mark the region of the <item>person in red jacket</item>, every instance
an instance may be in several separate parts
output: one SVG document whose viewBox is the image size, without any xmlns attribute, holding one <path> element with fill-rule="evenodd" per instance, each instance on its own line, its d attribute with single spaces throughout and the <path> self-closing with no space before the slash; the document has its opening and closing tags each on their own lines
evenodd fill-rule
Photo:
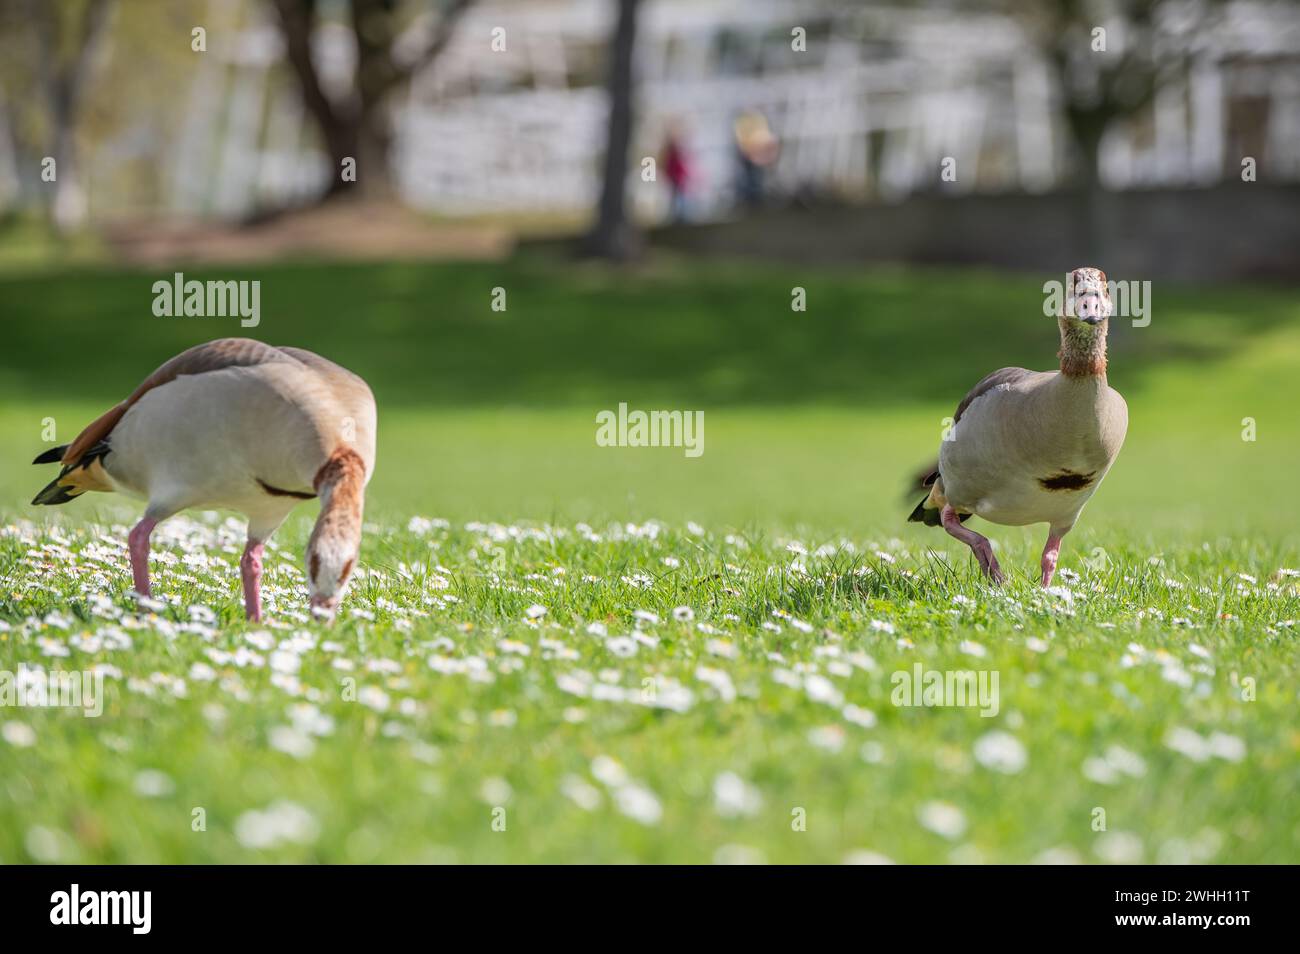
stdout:
<svg viewBox="0 0 1300 954">
<path fill-rule="evenodd" d="M 661 159 L 665 174 L 671 193 L 669 214 L 671 222 L 678 223 L 687 220 L 689 211 L 689 193 L 692 179 L 691 160 L 685 146 L 680 127 L 675 124 L 669 127 Z"/>
</svg>

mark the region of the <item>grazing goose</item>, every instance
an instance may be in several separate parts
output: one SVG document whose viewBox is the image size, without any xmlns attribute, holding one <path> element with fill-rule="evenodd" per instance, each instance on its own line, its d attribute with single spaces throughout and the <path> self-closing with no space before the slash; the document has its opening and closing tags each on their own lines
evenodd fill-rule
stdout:
<svg viewBox="0 0 1300 954">
<path fill-rule="evenodd" d="M 1061 342 L 1060 371 L 1036 372 L 1020 368 L 1003 368 L 982 379 L 957 406 L 952 429 L 941 445 L 938 466 L 921 481 L 930 488 L 928 495 L 913 511 L 908 520 L 939 526 L 971 548 L 984 574 L 999 584 L 1004 577 L 987 538 L 961 525 L 973 514 L 997 524 L 1017 526 L 1046 522 L 1050 531 L 1041 559 L 1041 585 L 1049 587 L 1055 571 L 1061 542 L 1117 457 L 1127 430 L 1127 407 L 1122 397 L 1106 383 L 1106 337 L 1112 305 L 1105 275 L 1096 267 L 1074 269 L 1059 324 Z"/>
<path fill-rule="evenodd" d="M 91 490 L 121 492 L 147 501 L 145 513 L 128 537 L 135 591 L 149 596 L 148 558 L 150 534 L 158 523 L 186 508 L 225 508 L 248 517 L 248 539 L 240 564 L 247 617 L 260 620 L 263 546 L 299 501 L 320 496 L 322 506 L 306 552 L 312 613 L 332 619 L 356 560 L 361 539 L 364 490 L 374 468 L 376 413 L 372 392 L 360 377 L 309 351 L 232 337 L 195 346 L 164 363 L 127 398 L 90 424 L 72 443 L 41 454 L 33 463 L 62 463 L 61 473 L 34 498 L 33 505 L 61 504 Z"/>
</svg>

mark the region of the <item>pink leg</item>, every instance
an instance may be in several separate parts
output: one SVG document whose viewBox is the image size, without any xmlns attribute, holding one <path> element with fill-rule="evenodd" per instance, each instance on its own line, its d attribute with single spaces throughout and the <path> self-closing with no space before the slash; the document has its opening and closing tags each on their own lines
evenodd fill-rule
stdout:
<svg viewBox="0 0 1300 954">
<path fill-rule="evenodd" d="M 264 542 L 249 538 L 240 563 L 247 619 L 259 622 L 262 618 L 260 583 L 263 567 Z"/>
<path fill-rule="evenodd" d="M 148 568 L 149 548 L 149 538 L 158 521 L 145 516 L 131 531 L 128 538 L 129 552 L 132 567 L 134 590 L 142 596 L 151 596 Z"/>
<path fill-rule="evenodd" d="M 1050 531 L 1044 548 L 1041 561 L 1042 572 L 1041 585 L 1044 589 L 1050 586 L 1056 569 L 1062 536 Z"/>
<path fill-rule="evenodd" d="M 951 505 L 946 505 L 941 512 L 941 522 L 945 530 L 953 537 L 967 544 L 974 554 L 984 574 L 994 582 L 999 584 L 1003 582 L 1004 577 L 992 550 L 990 541 L 981 535 L 962 526 L 958 514 Z"/>
</svg>

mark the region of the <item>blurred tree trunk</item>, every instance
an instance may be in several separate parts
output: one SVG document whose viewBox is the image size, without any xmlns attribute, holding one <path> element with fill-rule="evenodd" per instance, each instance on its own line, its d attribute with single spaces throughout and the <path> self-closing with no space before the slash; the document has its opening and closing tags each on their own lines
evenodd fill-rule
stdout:
<svg viewBox="0 0 1300 954">
<path fill-rule="evenodd" d="M 1157 23 L 1164 8 L 1175 6 L 1167 0 L 1001 0 L 1003 11 L 1018 19 L 1051 68 L 1062 98 L 1062 110 L 1075 147 L 1075 179 L 1085 193 L 1100 190 L 1099 149 L 1111 123 L 1133 116 L 1150 105 L 1160 87 L 1186 67 L 1181 54 L 1171 55 L 1156 46 Z M 1224 0 L 1211 0 L 1182 11 L 1181 33 L 1207 33 L 1223 14 Z"/>
<path fill-rule="evenodd" d="M 1062 98 L 1061 109 L 1073 146 L 1073 183 L 1078 189 L 1072 226 L 1086 255 L 1093 259 L 1105 253 L 1109 238 L 1107 204 L 1101 180 L 1101 147 L 1111 126 L 1141 112 L 1152 104 L 1159 89 L 1187 66 L 1180 54 L 1171 54 L 1155 44 L 1162 7 L 1170 6 L 1166 0 L 1002 0 L 1005 11 L 1019 19 L 1051 69 Z M 1210 0 L 1193 10 L 1195 24 L 1183 23 L 1183 29 L 1206 30 L 1214 17 L 1222 14 L 1222 0 Z"/>
<path fill-rule="evenodd" d="M 320 198 L 324 200 L 345 195 L 388 197 L 394 190 L 391 162 L 392 131 L 389 110 L 389 96 L 420 70 L 435 62 L 446 48 L 462 15 L 472 6 L 473 0 L 448 0 L 426 46 L 414 56 L 399 61 L 394 46 L 401 24 L 393 0 L 349 0 L 350 24 L 356 45 L 357 61 L 350 94 L 340 100 L 327 95 L 311 51 L 311 39 L 315 23 L 316 0 L 272 0 L 285 47 L 287 59 L 298 82 L 305 107 L 317 127 L 331 163 L 331 181 Z M 355 162 L 355 179 L 344 178 L 345 162 Z"/>
<path fill-rule="evenodd" d="M 1115 112 L 1105 104 L 1084 107 L 1076 103 L 1066 103 L 1064 110 L 1067 125 L 1070 130 L 1076 150 L 1078 192 L 1073 226 L 1079 241 L 1082 255 L 1089 261 L 1100 260 L 1106 251 L 1107 239 L 1102 186 L 1100 176 L 1100 145 L 1110 124 L 1116 117 Z"/>
<path fill-rule="evenodd" d="M 1077 151 L 1077 176 L 1079 184 L 1086 190 L 1092 190 L 1100 187 L 1100 145 L 1107 129 L 1115 116 L 1113 111 L 1104 107 L 1083 107 L 1068 102 L 1065 106 L 1065 118 Z"/>
<path fill-rule="evenodd" d="M 19 174 L 19 147 L 11 125 L 8 105 L 4 98 L 4 92 L 0 88 L 0 219 L 21 200 L 21 180 Z"/>
<path fill-rule="evenodd" d="M 112 0 L 86 0 L 75 17 L 46 0 L 29 0 L 28 12 L 35 29 L 38 51 L 38 77 L 51 125 L 49 157 L 54 159 L 53 194 L 47 204 L 48 214 L 56 232 L 65 233 L 84 225 L 88 210 L 85 188 L 81 178 L 76 143 L 77 119 L 99 44 L 103 36 Z"/>
<path fill-rule="evenodd" d="M 584 242 L 585 253 L 615 261 L 623 261 L 635 256 L 639 247 L 639 238 L 627 215 L 625 187 L 633 119 L 634 62 L 636 22 L 640 0 L 616 0 L 618 7 L 616 22 L 610 42 L 610 66 L 608 79 L 609 115 L 607 144 L 604 157 L 602 187 L 597 208 L 596 223 Z"/>
</svg>

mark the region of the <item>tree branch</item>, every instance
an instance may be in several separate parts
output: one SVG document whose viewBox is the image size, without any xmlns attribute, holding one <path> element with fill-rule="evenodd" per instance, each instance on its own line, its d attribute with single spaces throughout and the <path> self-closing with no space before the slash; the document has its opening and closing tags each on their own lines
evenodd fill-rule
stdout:
<svg viewBox="0 0 1300 954">
<path fill-rule="evenodd" d="M 75 115 L 80 103 L 97 45 L 106 25 L 111 4 L 109 0 L 87 0 L 79 26 L 79 32 L 74 35 L 74 52 L 62 69 L 60 80 L 70 115 Z"/>
<path fill-rule="evenodd" d="M 413 74 L 427 67 L 437 60 L 449 43 L 460 20 L 473 4 L 475 0 L 452 0 L 443 13 L 427 46 L 406 64 L 394 63 L 393 72 L 386 78 L 379 91 L 381 95 L 400 83 L 410 79 Z"/>
<path fill-rule="evenodd" d="M 338 125 L 337 107 L 324 91 L 311 54 L 312 19 L 310 5 L 302 0 L 272 0 L 279 16 L 280 31 L 286 47 L 286 56 L 297 78 L 302 91 L 305 106 L 315 116 L 323 131 Z"/>
</svg>

